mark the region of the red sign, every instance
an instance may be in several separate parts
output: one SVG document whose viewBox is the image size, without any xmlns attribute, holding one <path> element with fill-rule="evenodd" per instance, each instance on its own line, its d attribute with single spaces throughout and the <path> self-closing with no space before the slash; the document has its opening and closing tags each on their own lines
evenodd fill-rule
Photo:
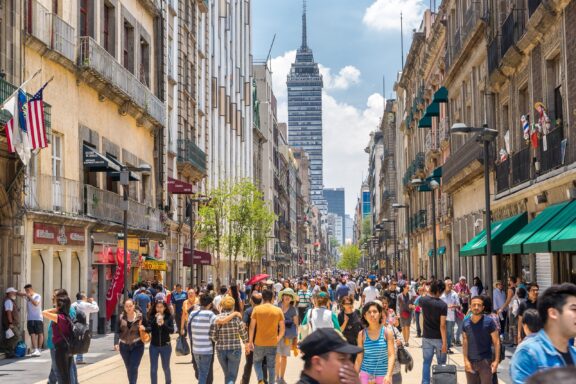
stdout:
<svg viewBox="0 0 576 384">
<path fill-rule="evenodd" d="M 193 185 L 170 177 L 168 177 L 168 191 L 169 193 L 178 194 L 192 194 L 193 192 Z"/>
<path fill-rule="evenodd" d="M 192 259 L 191 254 L 191 250 L 188 248 L 183 248 L 183 265 L 189 267 L 193 265 L 211 265 L 211 255 L 209 252 L 205 252 L 197 250 L 194 250 L 194 255 Z"/>
<path fill-rule="evenodd" d="M 113 277 L 106 295 L 106 318 L 108 321 L 111 317 L 117 304 L 124 289 L 124 261 L 125 263 L 124 253 L 123 249 L 117 249 L 116 253 L 116 257 L 118 266 Z M 127 272 L 130 273 L 131 264 L 130 253 L 128 252 L 126 260 L 128 264 L 127 265 Z"/>
<path fill-rule="evenodd" d="M 39 223 L 35 222 L 33 226 L 33 242 L 36 244 L 70 245 L 75 246 L 85 246 L 85 233 L 83 228 L 79 227 L 74 227 L 61 225 L 61 226 L 51 224 Z"/>
</svg>

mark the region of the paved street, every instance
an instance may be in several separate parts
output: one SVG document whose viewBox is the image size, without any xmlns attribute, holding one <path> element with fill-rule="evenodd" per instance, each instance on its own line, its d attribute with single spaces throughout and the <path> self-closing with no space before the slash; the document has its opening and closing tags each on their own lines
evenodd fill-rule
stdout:
<svg viewBox="0 0 576 384">
<path fill-rule="evenodd" d="M 127 382 L 124 366 L 120 356 L 112 350 L 113 334 L 93 339 L 90 353 L 85 358 L 88 364 L 79 367 L 79 377 L 81 383 L 122 384 Z M 17 380 L 19 384 L 45 383 L 50 367 L 49 351 L 44 351 L 41 357 L 16 360 L 11 359 L 0 361 L 0 382 L 13 382 Z M 195 382 L 193 370 L 190 360 L 190 356 L 179 357 L 173 354 L 171 363 L 173 384 Z M 414 359 L 414 369 L 407 373 L 403 372 L 404 383 L 419 383 L 421 378 L 422 360 L 421 340 L 414 337 L 415 333 L 413 328 L 409 350 Z M 301 359 L 296 357 L 289 357 L 286 379 L 287 383 L 296 383 L 303 365 Z M 454 355 L 449 355 L 448 363 L 458 366 L 458 383 L 466 383 L 461 348 L 456 347 Z M 149 369 L 149 356 L 146 351 L 140 367 L 139 383 L 150 384 Z M 510 383 L 507 372 L 511 353 L 507 351 L 507 358 L 501 365 L 499 375 L 500 383 Z M 215 361 L 215 384 L 223 383 L 223 375 L 219 364 Z M 161 371 L 159 377 L 159 383 L 165 382 Z M 251 383 L 257 383 L 253 373 Z M 241 366 L 245 363 L 243 359 Z"/>
</svg>

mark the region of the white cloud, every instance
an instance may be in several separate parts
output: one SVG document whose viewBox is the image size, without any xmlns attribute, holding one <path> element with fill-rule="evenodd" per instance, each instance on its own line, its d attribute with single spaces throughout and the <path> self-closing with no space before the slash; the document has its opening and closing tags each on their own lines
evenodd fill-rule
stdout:
<svg viewBox="0 0 576 384">
<path fill-rule="evenodd" d="M 339 90 L 346 90 L 352 85 L 358 84 L 360 81 L 361 74 L 360 70 L 353 66 L 349 65 L 342 68 L 336 76 L 332 75 L 331 68 L 326 67 L 320 64 L 319 63 L 319 68 L 323 78 L 324 85 L 324 89 L 330 90 L 334 89 Z"/>
<path fill-rule="evenodd" d="M 340 101 L 330 94 L 332 90 L 344 90 L 360 82 L 361 74 L 359 70 L 353 66 L 346 66 L 339 70 L 336 75 L 332 75 L 330 68 L 320 65 L 320 69 L 324 79 L 323 106 L 324 173 L 324 184 L 328 187 L 344 187 L 346 192 L 346 209 L 347 213 L 353 212 L 362 182 L 362 178 L 366 176 L 368 165 L 368 155 L 363 151 L 369 140 L 369 133 L 377 129 L 383 110 L 383 96 L 377 93 L 368 96 L 365 108 L 357 108 L 345 102 Z M 286 78 L 295 59 L 296 51 L 289 51 L 280 56 L 273 58 L 271 62 L 273 90 L 277 99 L 278 111 L 278 121 L 287 123 L 287 99 Z"/>
<path fill-rule="evenodd" d="M 421 22 L 423 13 L 426 7 L 422 0 L 375 0 L 374 3 L 367 8 L 363 17 L 363 23 L 372 29 L 380 31 L 391 30 L 400 30 L 400 13 L 402 13 L 404 29 L 405 32 L 413 28 L 417 28 Z"/>
</svg>

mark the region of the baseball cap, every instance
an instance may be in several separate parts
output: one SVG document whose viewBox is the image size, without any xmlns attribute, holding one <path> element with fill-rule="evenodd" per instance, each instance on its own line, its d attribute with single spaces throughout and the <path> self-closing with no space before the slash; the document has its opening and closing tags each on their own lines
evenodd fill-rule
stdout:
<svg viewBox="0 0 576 384">
<path fill-rule="evenodd" d="M 11 287 L 10 287 L 6 289 L 5 293 L 16 293 L 18 292 L 15 288 Z"/>
<path fill-rule="evenodd" d="M 320 328 L 313 332 L 303 341 L 299 345 L 300 349 L 305 356 L 316 356 L 331 352 L 337 352 L 350 354 L 354 354 L 362 352 L 362 349 L 347 342 L 343 336 L 335 330 L 331 328 Z"/>
</svg>

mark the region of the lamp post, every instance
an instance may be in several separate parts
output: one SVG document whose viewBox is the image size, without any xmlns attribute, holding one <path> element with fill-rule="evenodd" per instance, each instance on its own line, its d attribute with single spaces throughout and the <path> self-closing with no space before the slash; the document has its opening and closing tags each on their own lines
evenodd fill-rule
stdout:
<svg viewBox="0 0 576 384">
<path fill-rule="evenodd" d="M 128 286 L 129 282 L 127 264 L 128 266 L 128 226 L 129 186 L 130 172 L 136 172 L 151 173 L 151 166 L 147 164 L 144 164 L 139 167 L 135 167 L 124 165 L 122 166 L 120 174 L 120 183 L 123 187 L 123 218 L 124 256 L 123 270 L 124 278 L 124 302 L 128 297 L 129 290 Z"/>
<path fill-rule="evenodd" d="M 476 133 L 476 141 L 483 147 L 484 163 L 485 210 L 486 251 L 486 264 L 488 281 L 487 281 L 489 289 L 492 290 L 493 284 L 492 254 L 491 243 L 491 223 L 490 200 L 490 191 L 489 168 L 490 164 L 489 159 L 490 155 L 489 150 L 490 143 L 493 142 L 498 135 L 498 131 L 490 128 L 485 124 L 481 127 L 469 127 L 462 123 L 455 123 L 450 130 L 450 134 L 461 134 Z"/>
<path fill-rule="evenodd" d="M 406 236 L 407 240 L 406 244 L 407 266 L 407 270 L 409 280 L 411 277 L 411 268 L 410 245 L 410 239 L 409 226 L 410 208 L 408 204 L 401 204 L 396 203 L 392 204 L 393 209 L 405 209 L 406 211 Z"/>
<path fill-rule="evenodd" d="M 432 226 L 433 248 L 433 260 L 432 264 L 433 268 L 430 274 L 434 275 L 436 279 L 438 278 L 437 257 L 437 247 L 436 224 L 436 215 L 435 190 L 440 186 L 439 182 L 436 177 L 430 176 L 424 180 L 420 179 L 413 179 L 411 182 L 412 185 L 418 187 L 418 192 L 431 192 L 432 206 L 431 204 L 432 216 Z"/>
<path fill-rule="evenodd" d="M 389 222 L 393 223 L 393 244 L 394 248 L 393 263 L 394 268 L 393 275 L 397 276 L 398 266 L 398 261 L 397 257 L 398 253 L 397 246 L 397 235 L 396 224 L 396 220 L 394 219 L 384 218 L 386 219 L 382 219 L 382 222 Z"/>
</svg>

